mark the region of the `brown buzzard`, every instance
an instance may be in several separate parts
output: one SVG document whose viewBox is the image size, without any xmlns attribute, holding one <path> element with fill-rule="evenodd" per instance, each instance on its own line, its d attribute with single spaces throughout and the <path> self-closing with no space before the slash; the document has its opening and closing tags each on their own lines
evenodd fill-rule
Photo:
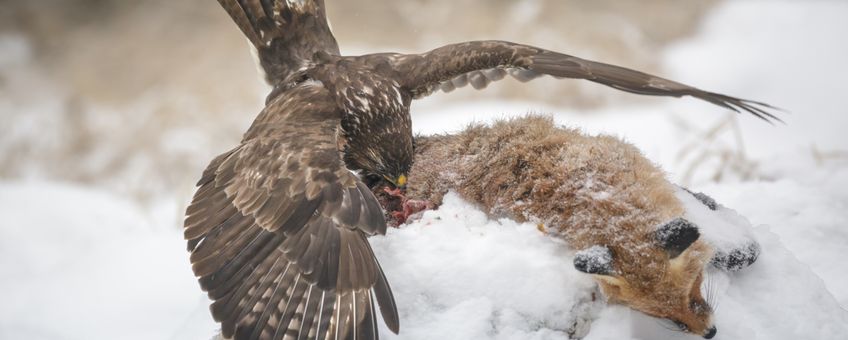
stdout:
<svg viewBox="0 0 848 340">
<path fill-rule="evenodd" d="M 448 92 L 467 83 L 478 89 L 508 74 L 524 81 L 543 75 L 591 80 L 625 91 L 649 95 L 692 96 L 729 109 L 748 112 L 767 121 L 778 119 L 763 109 L 768 105 L 705 91 L 626 68 L 591 61 L 530 46 L 498 41 L 480 41 L 450 45 L 422 54 L 383 53 L 360 56 L 341 56 L 327 22 L 323 0 L 218 0 L 256 49 L 267 79 L 274 87 L 265 106 L 238 146 L 214 159 L 204 172 L 187 213 L 184 230 L 193 267 L 202 287 L 214 301 L 210 309 L 225 337 L 239 339 L 377 339 L 376 302 L 389 329 L 396 333 L 400 326 L 392 292 L 366 238 L 387 231 L 383 213 L 369 186 L 381 181 L 403 188 L 414 155 L 409 108 L 412 100 L 439 90 Z"/>
</svg>

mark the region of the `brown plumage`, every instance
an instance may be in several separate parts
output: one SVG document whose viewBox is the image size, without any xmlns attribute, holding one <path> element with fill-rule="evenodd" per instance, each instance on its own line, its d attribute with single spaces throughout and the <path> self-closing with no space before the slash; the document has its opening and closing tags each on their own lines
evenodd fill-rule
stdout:
<svg viewBox="0 0 848 340">
<path fill-rule="evenodd" d="M 317 51 L 333 55 L 339 55 L 339 49 L 336 41 L 331 32 L 328 24 L 323 0 L 296 0 L 292 1 L 258 0 L 219 0 L 220 5 L 224 8 L 251 43 L 257 49 L 260 66 L 265 70 L 266 80 L 272 85 L 280 83 L 295 72 L 306 66 Z"/>
<path fill-rule="evenodd" d="M 614 65 L 583 59 L 573 56 L 530 46 L 501 41 L 472 41 L 444 46 L 423 54 L 403 55 L 391 55 L 390 58 L 395 68 L 402 74 L 404 87 L 408 88 L 416 98 L 427 95 L 438 90 L 449 92 L 455 89 L 469 84 L 476 89 L 485 88 L 490 82 L 500 80 L 508 74 L 521 81 L 528 81 L 547 74 L 559 78 L 585 79 L 631 93 L 646 95 L 679 97 L 691 96 L 737 112 L 746 111 L 766 121 L 780 120 L 765 109 L 774 108 L 767 104 L 733 97 L 703 90 L 656 76 Z"/>
<path fill-rule="evenodd" d="M 469 83 L 477 89 L 508 74 L 525 81 L 541 75 L 586 79 L 635 93 L 678 97 L 688 95 L 737 111 L 743 110 L 767 120 L 776 118 L 762 109 L 768 105 L 699 90 L 688 86 L 621 67 L 594 62 L 525 45 L 496 41 L 481 41 L 450 45 L 422 54 L 383 53 L 360 56 L 341 56 L 329 28 L 323 0 L 218 0 L 256 50 L 267 81 L 275 88 L 266 99 L 266 105 L 238 146 L 214 159 L 204 172 L 184 223 L 194 272 L 213 301 L 212 316 L 222 324 L 223 336 L 238 339 L 377 339 L 375 300 L 389 329 L 397 333 L 399 326 L 397 311 L 389 286 L 365 236 L 384 233 L 386 226 L 377 201 L 368 188 L 384 182 L 403 188 L 413 160 L 413 140 L 409 110 L 411 101 L 439 89 L 446 91 Z"/>
<path fill-rule="evenodd" d="M 213 317 L 222 324 L 223 336 L 241 339 L 274 339 L 290 336 L 322 339 L 340 334 L 340 338 L 371 338 L 377 333 L 372 296 L 376 299 L 390 328 L 397 329 L 397 314 L 391 291 L 366 239 L 367 235 L 384 234 L 386 226 L 379 204 L 366 186 L 346 168 L 339 156 L 336 136 L 342 114 L 325 88 L 313 85 L 302 85 L 285 92 L 270 103 L 246 134 L 240 145 L 212 161 L 198 183 L 199 187 L 187 212 L 185 227 L 194 273 L 199 276 L 201 285 L 215 301 L 211 308 Z"/>
</svg>

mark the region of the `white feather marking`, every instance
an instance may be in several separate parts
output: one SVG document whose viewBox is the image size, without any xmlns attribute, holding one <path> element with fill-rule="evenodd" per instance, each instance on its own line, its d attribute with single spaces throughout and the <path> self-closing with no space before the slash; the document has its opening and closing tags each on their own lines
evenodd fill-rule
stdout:
<svg viewBox="0 0 848 340">
<path fill-rule="evenodd" d="M 269 87 L 272 86 L 268 80 L 267 74 L 262 66 L 259 58 L 258 51 L 254 45 L 247 39 L 253 61 L 254 59 L 254 64 L 260 77 L 261 82 Z"/>
<path fill-rule="evenodd" d="M 301 336 L 304 332 L 304 329 L 303 329 L 308 311 L 309 302 L 311 297 L 311 292 L 314 286 L 314 284 L 310 284 L 307 294 L 306 301 L 304 305 L 304 311 L 303 309 L 301 316 L 301 326 L 300 324 L 297 340 L 299 340 Z M 276 337 L 276 333 L 274 337 L 275 339 Z"/>
<path fill-rule="evenodd" d="M 300 10 L 302 11 L 302 8 L 296 8 L 299 7 L 303 7 L 305 2 L 305 0 L 286 0 L 287 5 L 288 4 L 290 8 Z"/>
<path fill-rule="evenodd" d="M 318 311 L 317 325 L 316 336 L 322 332 L 320 332 L 322 321 L 323 315 L 323 311 L 325 296 L 326 292 L 322 290 L 320 303 Z"/>
<path fill-rule="evenodd" d="M 298 273 L 294 282 L 291 289 L 292 294 L 289 296 L 284 308 L 282 310 L 284 314 L 286 310 L 287 310 L 295 292 L 296 292 L 296 288 L 299 282 L 300 276 L 300 274 Z M 278 320 L 278 324 L 276 329 L 275 332 L 275 337 L 278 331 L 279 333 L 280 328 L 283 324 L 282 320 Z M 286 327 L 288 327 L 288 324 L 286 324 Z"/>
<path fill-rule="evenodd" d="M 368 113 L 370 113 L 371 109 L 370 106 L 370 102 L 365 98 L 361 97 L 357 95 L 353 97 L 358 101 L 360 105 L 361 111 Z"/>
<path fill-rule="evenodd" d="M 339 330 L 340 322 L 339 324 L 340 313 L 341 295 L 337 295 L 335 306 L 336 312 L 336 316 L 334 320 L 335 322 L 335 339 L 338 340 L 339 338 Z"/>
<path fill-rule="evenodd" d="M 403 104 L 403 100 L 402 95 L 397 86 L 395 86 L 391 88 L 395 91 L 397 103 L 398 106 L 402 106 Z"/>
<path fill-rule="evenodd" d="M 271 295 L 272 296 L 276 295 L 277 290 L 279 289 L 280 285 L 282 282 L 282 278 L 285 277 L 285 273 L 286 273 L 289 267 L 290 263 L 288 263 L 286 269 L 283 274 L 282 274 L 276 278 L 279 278 L 273 291 Z M 266 305 L 267 306 L 263 306 L 265 310 L 264 310 L 262 315 L 259 319 L 264 318 L 264 315 L 270 311 L 270 306 Z M 279 319 L 277 328 L 278 330 L 281 323 Z M 269 301 L 270 303 L 270 298 Z"/>
<path fill-rule="evenodd" d="M 358 323 L 356 311 L 357 311 L 356 302 L 356 291 L 354 290 L 352 294 L 352 299 L 351 297 L 352 302 L 352 306 L 353 316 L 352 320 L 353 324 L 353 337 L 356 338 L 357 332 L 357 327 Z"/>
<path fill-rule="evenodd" d="M 305 86 L 320 87 L 324 87 L 324 85 L 322 81 L 310 78 L 300 84 L 300 86 Z"/>
<path fill-rule="evenodd" d="M 374 334 L 378 334 L 376 312 L 374 306 L 374 301 L 372 291 L 368 290 L 368 300 L 370 303 L 370 312 L 372 316 L 371 319 L 372 329 L 372 333 Z"/>
</svg>

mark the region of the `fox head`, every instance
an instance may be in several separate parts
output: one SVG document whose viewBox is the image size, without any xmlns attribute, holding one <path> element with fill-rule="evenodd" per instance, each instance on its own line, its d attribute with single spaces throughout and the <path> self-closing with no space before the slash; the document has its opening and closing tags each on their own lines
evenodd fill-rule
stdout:
<svg viewBox="0 0 848 340">
<path fill-rule="evenodd" d="M 704 269 L 713 256 L 713 250 L 703 241 L 699 240 L 700 234 L 696 225 L 682 218 L 677 218 L 644 235 L 644 244 L 628 245 L 629 249 L 623 249 L 622 246 L 606 245 L 595 246 L 577 253 L 574 260 L 575 268 L 583 272 L 594 275 L 604 293 L 611 302 L 623 304 L 652 316 L 670 320 L 681 330 L 710 339 L 716 334 L 716 328 L 713 322 L 712 308 L 702 294 L 701 285 L 704 279 Z"/>
</svg>

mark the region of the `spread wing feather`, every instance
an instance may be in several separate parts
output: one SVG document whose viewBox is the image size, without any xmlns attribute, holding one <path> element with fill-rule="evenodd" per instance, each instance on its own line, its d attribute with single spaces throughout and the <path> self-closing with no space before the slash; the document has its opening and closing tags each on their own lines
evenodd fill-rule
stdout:
<svg viewBox="0 0 848 340">
<path fill-rule="evenodd" d="M 213 160 L 203 174 L 191 205 L 187 209 L 184 234 L 189 243 L 192 266 L 203 288 L 214 301 L 211 307 L 213 318 L 222 324 L 222 335 L 240 340 L 296 338 L 311 339 L 343 338 L 356 339 L 376 339 L 374 297 L 389 328 L 396 332 L 398 328 L 397 312 L 391 291 L 365 236 L 385 233 L 386 227 L 381 208 L 370 190 L 345 168 L 337 150 L 336 137 L 340 116 L 325 89 L 319 86 L 299 86 L 279 96 L 261 113 L 239 146 Z"/>
<path fill-rule="evenodd" d="M 422 54 L 398 55 L 388 56 L 402 77 L 402 83 L 416 98 L 428 95 L 437 90 L 448 92 L 468 84 L 477 89 L 485 88 L 490 82 L 502 79 L 508 74 L 521 81 L 528 81 L 544 75 L 562 78 L 584 79 L 636 94 L 677 97 L 691 96 L 737 112 L 747 112 L 766 121 L 780 120 L 767 110 L 775 108 L 766 104 L 702 90 L 673 81 L 623 67 L 597 62 L 539 48 L 502 41 L 475 41 L 445 46 Z"/>
<path fill-rule="evenodd" d="M 339 55 L 338 45 L 330 29 L 323 0 L 219 0 L 219 2 L 258 52 L 259 62 L 265 72 L 266 79 L 272 86 L 277 84 L 309 63 L 316 52 L 324 52 L 333 55 Z"/>
</svg>

